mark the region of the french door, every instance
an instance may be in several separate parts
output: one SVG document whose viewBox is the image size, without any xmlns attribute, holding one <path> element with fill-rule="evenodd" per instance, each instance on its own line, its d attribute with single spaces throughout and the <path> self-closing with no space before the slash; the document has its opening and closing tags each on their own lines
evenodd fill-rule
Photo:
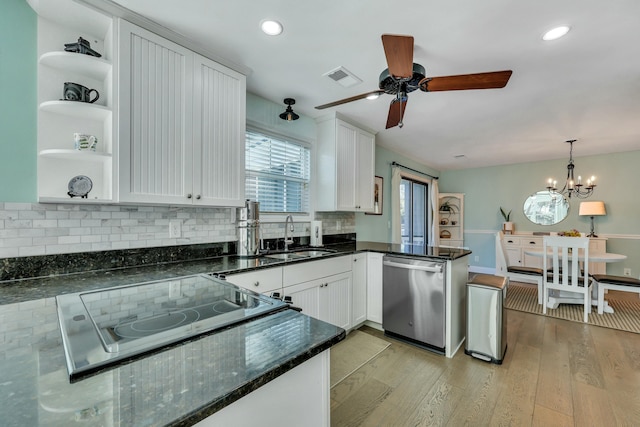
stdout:
<svg viewBox="0 0 640 427">
<path fill-rule="evenodd" d="M 401 244 L 427 245 L 429 240 L 428 214 L 429 194 L 428 184 L 423 182 L 418 181 L 403 177 L 400 186 L 400 202 L 401 224 Z"/>
</svg>

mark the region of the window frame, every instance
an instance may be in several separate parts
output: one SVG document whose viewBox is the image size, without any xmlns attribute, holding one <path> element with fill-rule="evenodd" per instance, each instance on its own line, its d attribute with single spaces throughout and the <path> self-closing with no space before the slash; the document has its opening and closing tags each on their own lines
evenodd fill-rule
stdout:
<svg viewBox="0 0 640 427">
<path fill-rule="evenodd" d="M 276 213 L 260 211 L 260 222 L 267 223 L 273 223 L 284 222 L 287 216 L 291 215 L 295 221 L 310 221 L 314 219 L 315 202 L 315 147 L 313 143 L 305 140 L 297 136 L 293 136 L 282 133 L 253 124 L 246 124 L 246 132 L 260 133 L 266 137 L 277 139 L 299 145 L 308 149 L 310 154 L 309 165 L 310 169 L 309 178 L 309 213 Z M 246 136 L 244 142 L 246 151 Z M 246 162 L 245 164 L 245 176 L 246 174 Z"/>
</svg>

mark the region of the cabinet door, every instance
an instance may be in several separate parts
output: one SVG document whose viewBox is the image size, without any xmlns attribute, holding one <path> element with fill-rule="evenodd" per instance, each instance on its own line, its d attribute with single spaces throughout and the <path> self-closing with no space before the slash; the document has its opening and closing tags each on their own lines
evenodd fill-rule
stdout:
<svg viewBox="0 0 640 427">
<path fill-rule="evenodd" d="M 351 304 L 352 274 L 350 272 L 336 275 L 323 279 L 324 283 L 320 285 L 319 299 L 319 319 L 340 327 L 344 329 L 349 329 L 351 325 Z"/>
<path fill-rule="evenodd" d="M 307 315 L 343 328 L 348 329 L 351 324 L 351 291 L 352 283 L 351 272 L 347 272 L 283 288 L 284 295 L 291 297 L 293 305 L 301 308 L 303 313 Z"/>
<path fill-rule="evenodd" d="M 291 304 L 302 309 L 302 313 L 320 320 L 320 286 L 326 283 L 322 280 L 315 280 L 283 288 L 284 296 L 291 297 Z"/>
<path fill-rule="evenodd" d="M 508 259 L 507 261 L 509 266 L 521 266 L 521 248 L 519 247 L 510 247 L 506 246 L 505 249 Z"/>
<path fill-rule="evenodd" d="M 363 322 L 367 319 L 367 254 L 363 253 L 352 255 L 353 262 L 352 269 L 352 319 L 351 324 L 355 326 Z"/>
<path fill-rule="evenodd" d="M 246 84 L 244 76 L 199 55 L 195 55 L 194 104 L 194 148 L 193 189 L 194 204 L 226 206 L 242 206 L 244 201 L 245 175 L 244 153 L 245 149 Z"/>
<path fill-rule="evenodd" d="M 193 52 L 125 21 L 119 20 L 119 27 L 119 146 L 119 201 L 142 203 L 185 203 L 192 187 L 191 165 L 192 157 L 192 100 Z"/>
<path fill-rule="evenodd" d="M 374 169 L 375 165 L 375 137 L 367 132 L 359 131 L 357 147 L 355 168 L 356 174 L 356 210 L 364 212 L 373 212 L 374 208 L 374 187 L 375 173 Z"/>
<path fill-rule="evenodd" d="M 356 182 L 357 178 L 356 171 L 356 166 L 358 162 L 357 156 L 358 132 L 356 128 L 337 119 L 336 124 L 336 137 L 337 141 L 336 148 L 337 176 L 337 210 L 352 211 L 356 209 L 356 195 L 357 191 Z"/>
<path fill-rule="evenodd" d="M 383 255 L 380 253 L 367 253 L 367 319 L 373 322 L 382 323 L 382 292 L 383 262 Z"/>
</svg>

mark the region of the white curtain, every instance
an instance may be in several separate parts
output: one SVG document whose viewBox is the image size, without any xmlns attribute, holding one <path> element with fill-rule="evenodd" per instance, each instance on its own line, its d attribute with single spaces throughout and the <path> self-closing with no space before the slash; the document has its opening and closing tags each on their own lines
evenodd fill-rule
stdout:
<svg viewBox="0 0 640 427">
<path fill-rule="evenodd" d="M 392 169 L 391 190 L 391 214 L 392 236 L 392 243 L 401 244 L 401 233 L 400 190 L 401 181 L 402 177 L 401 172 L 399 167 L 393 167 Z"/>
<path fill-rule="evenodd" d="M 439 197 L 438 180 L 434 178 L 431 182 L 430 190 L 431 212 L 431 225 L 430 223 L 431 233 L 430 231 L 428 246 L 439 246 L 438 222 L 438 212 L 439 208 L 438 199 Z"/>
</svg>

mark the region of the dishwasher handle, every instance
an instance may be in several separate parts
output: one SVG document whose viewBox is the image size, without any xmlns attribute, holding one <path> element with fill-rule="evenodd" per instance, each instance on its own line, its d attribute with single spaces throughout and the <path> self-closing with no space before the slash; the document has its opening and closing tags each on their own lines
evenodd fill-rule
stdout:
<svg viewBox="0 0 640 427">
<path fill-rule="evenodd" d="M 443 269 L 443 264 L 434 267 L 428 266 L 421 266 L 421 265 L 398 263 L 390 261 L 383 261 L 383 265 L 386 266 L 399 268 L 413 270 L 417 270 L 436 273 L 442 273 Z"/>
</svg>

